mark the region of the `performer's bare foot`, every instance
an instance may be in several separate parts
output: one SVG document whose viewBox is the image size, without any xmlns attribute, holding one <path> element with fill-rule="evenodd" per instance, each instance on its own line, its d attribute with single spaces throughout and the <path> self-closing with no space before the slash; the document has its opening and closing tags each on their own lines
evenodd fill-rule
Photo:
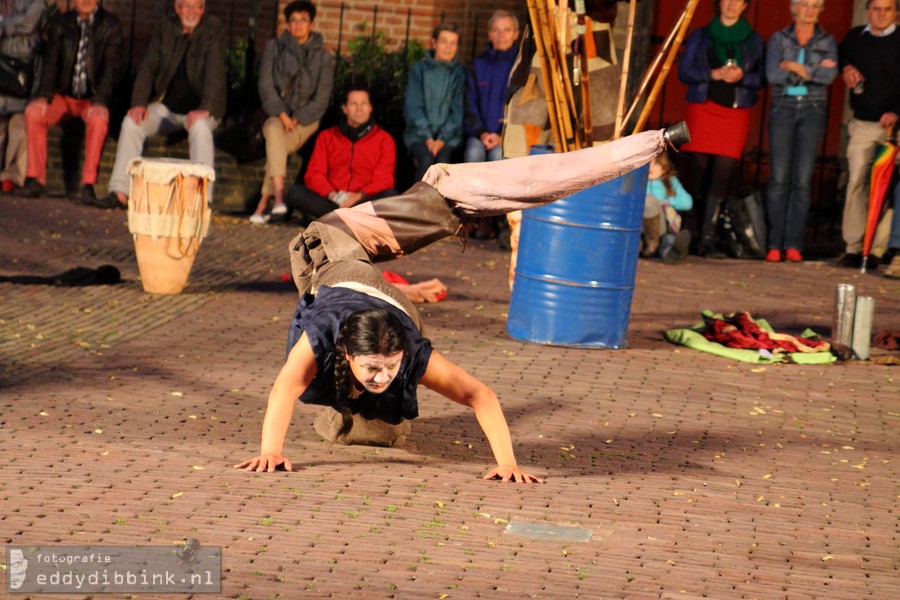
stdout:
<svg viewBox="0 0 900 600">
<path fill-rule="evenodd" d="M 430 280 L 408 285 L 398 284 L 394 285 L 403 292 L 412 303 L 435 303 L 447 297 L 447 287 L 438 279 L 435 278 Z"/>
</svg>

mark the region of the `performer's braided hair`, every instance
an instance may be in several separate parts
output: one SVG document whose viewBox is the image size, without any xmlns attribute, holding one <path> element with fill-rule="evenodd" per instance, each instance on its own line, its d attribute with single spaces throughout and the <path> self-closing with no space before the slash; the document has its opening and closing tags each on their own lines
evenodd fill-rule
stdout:
<svg viewBox="0 0 900 600">
<path fill-rule="evenodd" d="M 352 313 L 345 322 L 335 343 L 334 379 L 336 388 L 336 402 L 333 408 L 341 414 L 342 425 L 335 437 L 340 437 L 349 433 L 353 424 L 350 400 L 355 380 L 346 357 L 372 354 L 391 355 L 406 349 L 407 339 L 402 322 L 396 315 L 386 309 L 366 309 Z"/>
</svg>

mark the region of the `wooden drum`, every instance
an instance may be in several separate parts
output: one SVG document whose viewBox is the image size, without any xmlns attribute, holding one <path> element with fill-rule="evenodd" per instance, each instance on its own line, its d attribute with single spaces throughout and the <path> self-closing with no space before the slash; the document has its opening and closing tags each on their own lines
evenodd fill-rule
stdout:
<svg viewBox="0 0 900 600">
<path fill-rule="evenodd" d="M 136 256 L 143 287 L 146 292 L 160 294 L 176 294 L 181 292 L 186 284 L 195 257 L 203 240 L 207 235 L 211 219 L 211 211 L 208 200 L 209 183 L 215 180 L 214 170 L 210 167 L 185 160 L 136 158 L 129 163 L 128 172 L 131 177 L 128 207 L 128 225 L 134 239 Z"/>
</svg>

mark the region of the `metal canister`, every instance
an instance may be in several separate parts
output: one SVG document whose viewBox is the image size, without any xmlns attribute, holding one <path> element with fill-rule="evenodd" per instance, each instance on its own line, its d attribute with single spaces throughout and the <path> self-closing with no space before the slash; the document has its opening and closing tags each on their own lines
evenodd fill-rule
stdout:
<svg viewBox="0 0 900 600">
<path fill-rule="evenodd" d="M 832 331 L 832 342 L 846 346 L 850 346 L 852 342 L 854 320 L 855 314 L 856 294 L 855 285 L 842 283 L 837 285 L 835 302 L 834 317 Z"/>
<path fill-rule="evenodd" d="M 874 298 L 869 296 L 861 296 L 856 299 L 855 314 L 853 328 L 852 343 L 851 347 L 856 358 L 863 360 L 867 360 L 870 355 L 870 349 L 874 312 Z"/>
</svg>

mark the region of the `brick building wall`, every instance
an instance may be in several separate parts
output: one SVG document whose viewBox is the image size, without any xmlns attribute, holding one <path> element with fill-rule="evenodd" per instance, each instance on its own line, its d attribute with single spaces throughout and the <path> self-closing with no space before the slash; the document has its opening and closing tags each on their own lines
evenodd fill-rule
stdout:
<svg viewBox="0 0 900 600">
<path fill-rule="evenodd" d="M 371 34 L 373 22 L 377 31 L 385 33 L 388 50 L 396 50 L 402 47 L 406 39 L 419 40 L 427 46 L 433 29 L 442 20 L 456 22 L 462 29 L 460 57 L 467 64 L 473 55 L 480 52 L 487 40 L 486 30 L 489 17 L 495 9 L 502 8 L 516 12 L 522 21 L 526 16 L 525 3 L 519 0 L 387 0 L 376 2 L 372 0 L 353 1 L 323 0 L 316 3 L 318 14 L 315 27 L 324 36 L 327 47 L 334 51 L 347 52 L 347 40 L 361 34 Z M 207 0 L 207 12 L 216 16 L 224 23 L 231 46 L 238 39 L 246 39 L 249 34 L 251 11 L 256 4 L 255 25 L 255 46 L 260 52 L 266 40 L 280 32 L 284 24 L 282 12 L 288 0 Z M 127 58 L 135 69 L 143 56 L 143 51 L 161 15 L 173 15 L 174 0 L 103 0 L 103 6 L 121 19 L 125 30 Z M 59 5 L 64 11 L 71 0 L 58 0 Z"/>
</svg>

